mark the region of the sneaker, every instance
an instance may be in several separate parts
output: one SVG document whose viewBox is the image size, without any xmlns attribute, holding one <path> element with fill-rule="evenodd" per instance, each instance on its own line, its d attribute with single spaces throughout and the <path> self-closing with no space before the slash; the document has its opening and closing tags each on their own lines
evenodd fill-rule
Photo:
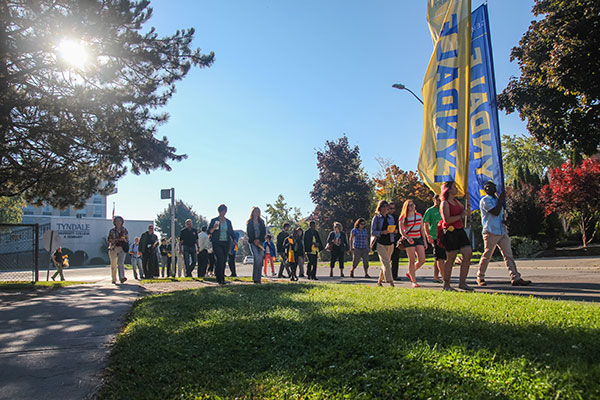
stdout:
<svg viewBox="0 0 600 400">
<path fill-rule="evenodd" d="M 518 279 L 518 280 L 512 282 L 511 285 L 514 286 L 527 286 L 531 284 L 533 282 L 529 280 Z"/>
<path fill-rule="evenodd" d="M 461 284 L 458 285 L 459 289 L 461 289 L 465 291 L 473 291 L 474 289 L 465 283 Z"/>
<path fill-rule="evenodd" d="M 119 281 L 122 283 L 123 283 L 128 280 L 127 279 L 127 278 L 125 277 Z"/>
<path fill-rule="evenodd" d="M 274 271 L 272 274 L 272 277 L 278 276 L 277 275 Z"/>
<path fill-rule="evenodd" d="M 478 277 L 477 282 L 478 286 L 487 286 L 487 285 L 486 281 L 483 278 L 479 279 Z"/>
</svg>

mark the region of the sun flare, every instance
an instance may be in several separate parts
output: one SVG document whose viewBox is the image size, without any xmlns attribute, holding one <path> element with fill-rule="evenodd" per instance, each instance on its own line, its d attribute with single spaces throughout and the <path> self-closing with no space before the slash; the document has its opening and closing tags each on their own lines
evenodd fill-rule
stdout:
<svg viewBox="0 0 600 400">
<path fill-rule="evenodd" d="M 63 39 L 59 44 L 57 48 L 60 58 L 65 62 L 71 66 L 79 69 L 83 69 L 89 61 L 89 57 L 88 52 L 85 46 L 80 41 L 72 39 Z"/>
</svg>

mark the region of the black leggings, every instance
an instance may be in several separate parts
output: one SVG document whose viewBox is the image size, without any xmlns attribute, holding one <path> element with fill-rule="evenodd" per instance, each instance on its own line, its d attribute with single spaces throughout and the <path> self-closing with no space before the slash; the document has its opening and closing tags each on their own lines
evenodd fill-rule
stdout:
<svg viewBox="0 0 600 400">
<path fill-rule="evenodd" d="M 337 262 L 339 262 L 339 266 L 340 270 L 343 270 L 344 266 L 344 253 L 345 252 L 342 251 L 338 252 L 331 252 L 330 269 L 334 269 L 336 261 Z"/>
<path fill-rule="evenodd" d="M 227 260 L 229 253 L 229 242 L 222 242 L 221 241 L 213 243 L 213 250 L 216 257 L 215 273 L 216 279 L 218 283 L 225 283 L 225 268 Z"/>
</svg>

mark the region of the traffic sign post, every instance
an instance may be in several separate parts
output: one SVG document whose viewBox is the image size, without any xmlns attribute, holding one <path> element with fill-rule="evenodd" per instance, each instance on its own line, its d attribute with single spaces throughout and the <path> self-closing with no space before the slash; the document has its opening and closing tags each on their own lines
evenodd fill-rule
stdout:
<svg viewBox="0 0 600 400">
<path fill-rule="evenodd" d="M 175 243 L 175 188 L 169 189 L 161 189 L 161 199 L 171 199 L 171 269 L 173 272 L 174 276 L 176 271 L 175 256 L 176 252 Z M 171 271 L 167 271 L 168 274 Z"/>
<path fill-rule="evenodd" d="M 59 234 L 53 230 L 45 231 L 42 237 L 42 242 L 43 246 L 49 253 L 49 260 L 47 274 L 47 281 L 49 281 L 49 275 L 50 269 L 52 265 L 52 257 L 55 250 L 61 247 L 61 238 Z"/>
</svg>

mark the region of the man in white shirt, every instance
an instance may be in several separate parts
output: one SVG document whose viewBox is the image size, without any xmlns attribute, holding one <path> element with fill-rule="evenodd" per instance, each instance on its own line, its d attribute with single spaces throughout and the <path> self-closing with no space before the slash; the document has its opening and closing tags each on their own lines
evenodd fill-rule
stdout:
<svg viewBox="0 0 600 400">
<path fill-rule="evenodd" d="M 504 215 L 503 204 L 505 197 L 505 191 L 496 197 L 497 190 L 495 185 L 491 180 L 484 185 L 484 189 L 487 195 L 482 198 L 480 202 L 480 208 L 482 219 L 484 245 L 485 249 L 480 260 L 477 281 L 479 286 L 486 286 L 485 275 L 488 265 L 496 246 L 499 247 L 510 274 L 512 286 L 526 286 L 531 284 L 532 282 L 528 280 L 523 280 L 516 267 L 508 234 L 504 225 Z"/>
<path fill-rule="evenodd" d="M 208 253 L 209 241 L 209 237 L 207 233 L 207 227 L 203 226 L 199 235 L 198 236 L 198 277 L 204 277 L 206 273 L 209 258 Z"/>
</svg>

